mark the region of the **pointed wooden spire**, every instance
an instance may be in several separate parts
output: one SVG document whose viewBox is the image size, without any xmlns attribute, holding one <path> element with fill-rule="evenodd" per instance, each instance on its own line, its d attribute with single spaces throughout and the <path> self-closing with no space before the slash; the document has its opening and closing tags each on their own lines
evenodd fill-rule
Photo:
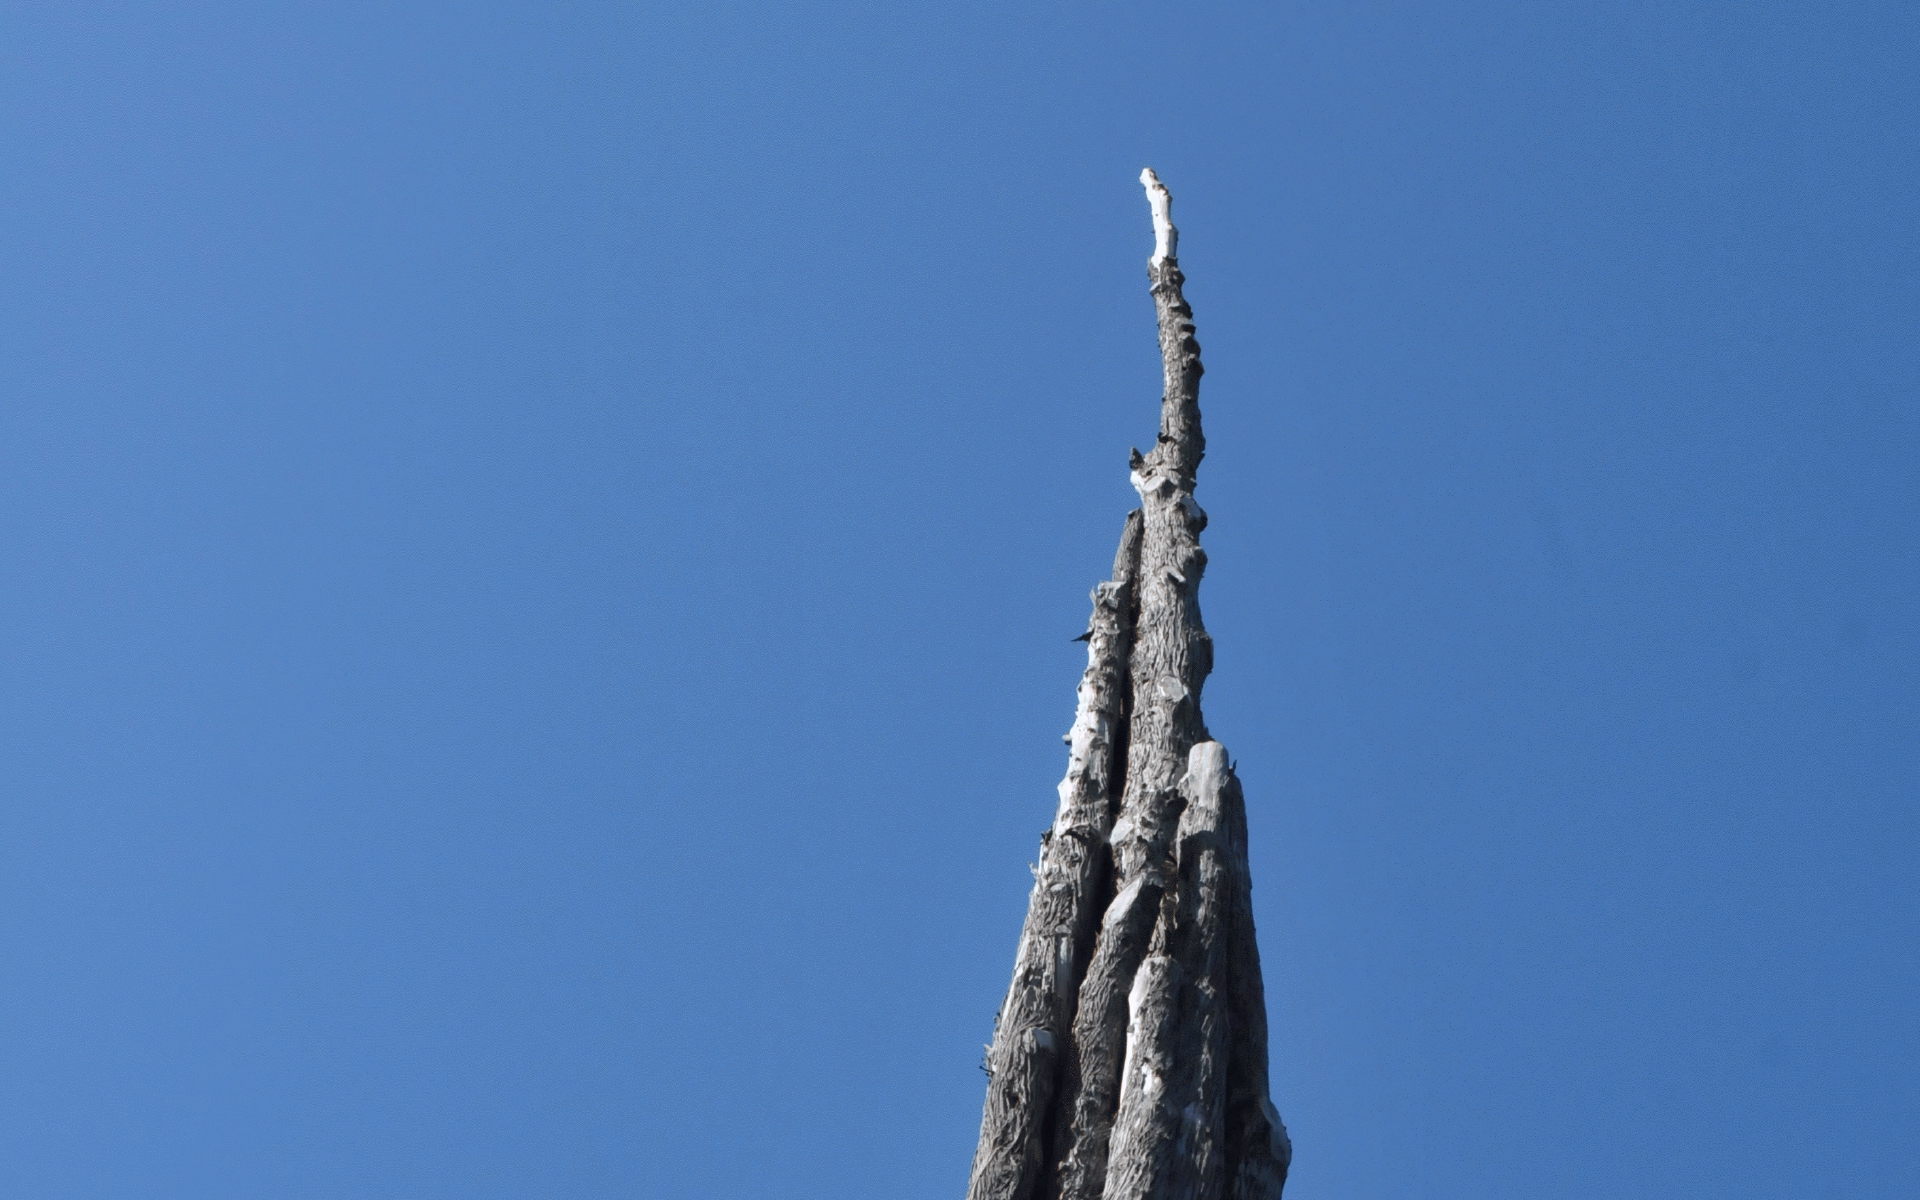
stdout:
<svg viewBox="0 0 1920 1200">
<path fill-rule="evenodd" d="M 1204 448 L 1198 403 L 1199 350 L 1177 260 L 1170 194 L 1150 169 L 1142 172 L 1157 240 L 1148 268 L 1165 378 L 1159 432 L 1152 451 L 1132 454 L 1129 472 L 1143 507 L 1128 516 L 1112 580 L 1095 589 L 1088 652 L 1056 821 L 1044 836 L 1013 979 L 988 1052 L 990 1085 L 967 1197 L 976 1200 L 1276 1200 L 1284 1182 L 1291 1146 L 1268 1096 L 1266 1011 L 1249 892 L 1244 805 L 1224 748 L 1208 738 L 1199 697 L 1212 663 L 1212 645 L 1201 621 L 1197 591 L 1207 560 L 1197 541 L 1207 519 L 1191 495 Z"/>
</svg>

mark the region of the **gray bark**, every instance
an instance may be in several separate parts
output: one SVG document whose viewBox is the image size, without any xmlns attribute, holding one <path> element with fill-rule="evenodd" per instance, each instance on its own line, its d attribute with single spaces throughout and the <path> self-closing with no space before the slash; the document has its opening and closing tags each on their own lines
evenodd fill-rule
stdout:
<svg viewBox="0 0 1920 1200">
<path fill-rule="evenodd" d="M 1166 886 L 1163 878 L 1141 876 L 1122 886 L 1103 919 L 1096 948 L 1081 990 L 1073 1031 L 1075 1062 L 1074 1088 L 1066 1093 L 1057 1118 L 1063 1125 L 1054 1193 L 1060 1198 L 1099 1197 L 1104 1186 L 1110 1128 L 1119 1090 L 1130 990 L 1155 926 Z"/>
<path fill-rule="evenodd" d="M 1291 1140 L 1270 1098 L 1268 1029 L 1262 972 L 1252 911 L 1245 808 L 1241 785 L 1229 768 L 1221 799 L 1233 875 L 1226 968 L 1229 1021 L 1228 1072 L 1225 1122 L 1226 1156 L 1230 1167 L 1227 1200 L 1279 1200 L 1291 1160 Z"/>
<path fill-rule="evenodd" d="M 1139 606 L 1130 670 L 1133 704 L 1123 800 L 1111 837 L 1120 892 L 1158 907 L 1167 884 L 1168 858 L 1181 806 L 1179 784 L 1191 746 L 1207 737 L 1200 709 L 1200 691 L 1211 666 L 1211 643 L 1202 625 L 1197 592 L 1206 561 L 1197 538 L 1207 519 L 1192 497 L 1196 469 L 1205 452 L 1198 405 L 1199 351 L 1176 260 L 1157 256 L 1148 264 L 1163 362 L 1164 385 L 1159 436 L 1151 453 L 1131 456 L 1131 479 L 1142 500 L 1143 532 L 1137 591 Z M 1120 1002 L 1147 952 L 1153 924 L 1131 912 L 1125 920 L 1105 920 L 1085 984 L 1074 1030 L 1081 1077 L 1063 1144 L 1058 1189 L 1059 1200 L 1098 1200 L 1104 1190 L 1110 1131 L 1118 1100 L 1126 1015 Z"/>
<path fill-rule="evenodd" d="M 1075 721 L 1067 736 L 1070 765 L 1058 789 L 1058 813 L 1042 844 L 1012 980 L 988 1052 L 989 1087 L 968 1193 L 969 1200 L 1019 1200 L 1032 1194 L 1043 1167 L 1043 1137 L 1077 1000 L 1078 983 L 1089 955 L 1108 874 L 1107 840 L 1123 762 L 1127 699 L 1126 670 L 1133 634 L 1133 583 L 1139 555 L 1141 523 L 1137 510 L 1126 521 L 1111 580 L 1095 587 L 1088 633 L 1088 663 L 1079 687 Z"/>
<path fill-rule="evenodd" d="M 967 1196 L 979 1200 L 1277 1200 L 1291 1151 L 1268 1095 L 1266 1022 L 1247 871 L 1244 803 L 1223 748 L 1207 738 L 1199 697 L 1213 660 L 1196 595 L 1206 561 L 1197 539 L 1207 520 L 1191 495 L 1204 448 L 1197 397 L 1201 366 L 1166 190 L 1144 171 L 1157 237 L 1149 274 L 1162 355 L 1164 387 L 1157 444 L 1129 465 L 1143 507 L 1130 516 L 1112 581 L 1096 589 L 1088 652 L 1056 823 L 1045 835 L 1010 988 L 989 1051 L 990 1084 Z"/>
<path fill-rule="evenodd" d="M 1182 789 L 1185 801 L 1175 841 L 1177 872 L 1174 897 L 1161 928 L 1166 954 L 1146 958 L 1134 982 L 1119 1108 L 1111 1135 L 1104 1200 L 1219 1200 L 1224 1177 L 1223 1121 L 1227 1066 L 1228 1015 L 1225 1001 L 1227 922 L 1231 906 L 1231 865 L 1221 793 L 1227 774 L 1225 750 L 1211 740 L 1193 747 Z"/>
<path fill-rule="evenodd" d="M 1128 1021 L 1120 1101 L 1110 1138 L 1107 1170 L 1103 1192 L 1107 1200 L 1145 1200 L 1165 1194 L 1166 1177 L 1179 1117 L 1181 1078 L 1179 1003 L 1184 975 L 1180 964 L 1172 955 L 1156 954 L 1143 959 L 1128 995 Z"/>
<path fill-rule="evenodd" d="M 1227 994 L 1234 880 L 1225 793 L 1233 780 L 1225 749 L 1218 742 L 1207 741 L 1193 747 L 1183 788 L 1187 801 L 1177 834 L 1178 902 L 1169 942 L 1185 979 L 1181 999 L 1181 1039 L 1177 1052 L 1182 1065 L 1179 1127 L 1174 1138 L 1169 1181 L 1164 1195 L 1171 1200 L 1219 1200 L 1225 1179 L 1226 1155 L 1224 1120 L 1229 1077 L 1230 1005 Z"/>
</svg>

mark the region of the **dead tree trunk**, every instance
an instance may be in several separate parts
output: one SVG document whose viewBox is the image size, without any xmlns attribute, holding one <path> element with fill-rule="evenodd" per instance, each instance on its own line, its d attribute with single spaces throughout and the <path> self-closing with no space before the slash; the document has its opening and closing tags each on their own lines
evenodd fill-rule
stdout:
<svg viewBox="0 0 1920 1200">
<path fill-rule="evenodd" d="M 1197 541 L 1207 519 L 1191 495 L 1204 449 L 1198 404 L 1199 348 L 1183 292 L 1167 191 L 1149 169 L 1143 173 L 1157 236 L 1148 274 L 1158 322 L 1165 385 L 1158 438 L 1150 454 L 1132 453 L 1131 479 L 1143 506 L 1128 517 L 1112 580 L 1095 588 L 1089 646 L 1056 821 L 1044 836 L 1013 978 L 988 1053 L 989 1086 L 968 1200 L 1276 1200 L 1284 1181 L 1291 1148 L 1267 1092 L 1267 1034 L 1262 983 L 1252 924 L 1243 802 L 1223 747 L 1207 738 L 1199 697 L 1213 660 L 1196 593 L 1207 560 Z"/>
<path fill-rule="evenodd" d="M 1134 582 L 1140 547 L 1141 522 L 1137 511 L 1127 517 L 1111 580 L 1093 589 L 1087 664 L 1079 689 L 1075 721 L 1067 736 L 1070 764 L 1060 785 L 1057 817 L 1042 842 L 1012 982 L 1000 1012 L 987 1060 L 990 1082 L 969 1193 L 970 1200 L 1006 1200 L 1031 1196 L 1043 1170 L 1044 1133 L 1083 975 L 1108 880 L 1107 838 L 1124 763 L 1127 662 L 1133 639 Z"/>
</svg>

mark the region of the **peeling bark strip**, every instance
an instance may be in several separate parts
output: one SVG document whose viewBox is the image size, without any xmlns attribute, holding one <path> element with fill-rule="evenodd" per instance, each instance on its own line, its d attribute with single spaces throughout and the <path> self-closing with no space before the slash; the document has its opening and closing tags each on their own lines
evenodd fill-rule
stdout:
<svg viewBox="0 0 1920 1200">
<path fill-rule="evenodd" d="M 1153 955 L 1142 961 L 1128 997 L 1128 1024 L 1120 1106 L 1111 1132 L 1104 1195 L 1112 1200 L 1146 1200 L 1163 1194 L 1180 1099 L 1179 996 L 1183 980 L 1181 964 L 1170 955 Z"/>
<path fill-rule="evenodd" d="M 1111 1200 L 1154 1200 L 1161 1197 L 1218 1197 L 1223 1176 L 1222 1124 L 1227 1044 L 1227 1016 L 1221 993 L 1225 986 L 1226 922 L 1231 874 L 1220 793 L 1226 768 L 1224 747 L 1205 741 L 1191 750 L 1176 843 L 1177 878 L 1172 925 L 1162 924 L 1167 955 L 1147 958 L 1138 973 L 1130 999 L 1130 1021 L 1120 1103 L 1112 1133 L 1104 1196 Z"/>
<path fill-rule="evenodd" d="M 1199 354 L 1165 188 L 1150 170 L 1142 172 L 1157 237 L 1147 272 L 1155 305 L 1165 384 L 1157 444 L 1129 464 L 1143 507 L 1129 516 L 1111 582 L 1096 587 L 1088 650 L 1055 823 L 1045 835 L 1011 985 L 987 1057 L 991 1076 L 968 1200 L 1277 1200 L 1291 1149 L 1268 1095 L 1266 1018 L 1250 898 L 1243 799 L 1223 747 L 1207 738 L 1199 697 L 1213 660 L 1196 593 L 1207 561 L 1197 542 L 1207 518 L 1191 496 L 1204 448 L 1198 404 Z"/>
<path fill-rule="evenodd" d="M 1224 746 L 1209 740 L 1193 747 L 1183 788 L 1187 801 L 1177 836 L 1179 906 L 1169 941 L 1187 982 L 1181 996 L 1182 1036 L 1177 1052 L 1183 1065 L 1180 1120 L 1174 1139 L 1167 1196 L 1180 1200 L 1220 1197 L 1225 1175 L 1225 1100 L 1228 1087 L 1230 1012 L 1226 994 L 1229 986 L 1228 960 L 1234 877 L 1223 795 L 1232 777 Z"/>
<path fill-rule="evenodd" d="M 1043 1166 L 1043 1125 L 1049 1113 L 1062 1050 L 1068 1046 L 1079 983 L 1091 946 L 1109 859 L 1106 842 L 1123 763 L 1127 695 L 1126 666 L 1133 635 L 1133 589 L 1139 553 L 1141 522 L 1137 511 L 1126 520 L 1111 580 L 1094 588 L 1088 639 L 1088 664 L 1079 687 L 1075 721 L 1068 733 L 1069 766 L 1058 788 L 1058 813 L 1042 844 L 1013 978 L 986 1059 L 991 1078 L 968 1193 L 969 1200 L 1019 1200 L 1032 1194 Z"/>
</svg>

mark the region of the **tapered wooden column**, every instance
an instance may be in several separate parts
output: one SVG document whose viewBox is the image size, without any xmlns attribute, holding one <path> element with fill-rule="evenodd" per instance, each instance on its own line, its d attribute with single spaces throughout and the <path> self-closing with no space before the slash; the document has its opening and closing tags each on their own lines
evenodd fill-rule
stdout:
<svg viewBox="0 0 1920 1200">
<path fill-rule="evenodd" d="M 1131 455 L 1130 477 L 1142 507 L 1129 517 L 1112 579 L 1095 590 L 1088 656 L 1055 823 L 1044 839 L 1012 981 L 987 1058 L 991 1076 L 968 1200 L 1274 1200 L 1283 1185 L 1291 1148 L 1267 1093 L 1267 1028 L 1247 873 L 1244 805 L 1224 748 L 1208 739 L 1199 697 L 1212 663 L 1212 645 L 1201 620 L 1197 591 L 1207 560 L 1197 541 L 1207 518 L 1192 496 L 1204 447 L 1197 396 L 1202 369 L 1166 190 L 1150 170 L 1143 172 L 1157 241 L 1147 269 L 1159 332 L 1164 384 L 1159 433 L 1150 453 Z"/>
</svg>

